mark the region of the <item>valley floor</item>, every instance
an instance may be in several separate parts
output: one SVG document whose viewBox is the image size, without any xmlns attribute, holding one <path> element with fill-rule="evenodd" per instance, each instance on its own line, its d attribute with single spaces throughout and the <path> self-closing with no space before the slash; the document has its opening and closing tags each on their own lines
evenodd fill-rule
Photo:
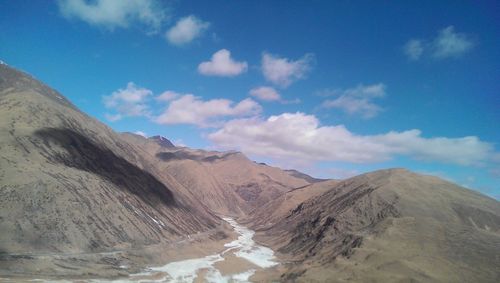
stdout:
<svg viewBox="0 0 500 283">
<path fill-rule="evenodd" d="M 32 268 L 32 274 L 17 274 L 12 269 L 12 274 L 0 278 L 1 282 L 33 281 L 68 282 L 65 280 L 77 280 L 85 282 L 248 282 L 257 271 L 270 270 L 275 270 L 279 265 L 272 250 L 266 247 L 259 245 L 253 241 L 254 231 L 240 225 L 234 220 L 230 218 L 223 218 L 230 225 L 223 225 L 217 232 L 205 233 L 191 236 L 184 240 L 172 244 L 168 247 L 150 247 L 140 250 L 117 251 L 97 253 L 69 254 L 9 255 L 10 260 L 20 261 L 25 260 Z M 157 263 L 170 262 L 162 266 L 144 268 L 144 259 L 152 260 Z M 68 275 L 55 278 L 49 276 L 50 272 Z"/>
<path fill-rule="evenodd" d="M 228 243 L 224 244 L 225 249 L 221 252 L 198 258 L 193 258 L 179 261 L 171 262 L 163 266 L 150 268 L 147 271 L 131 275 L 130 281 L 147 280 L 154 280 L 160 282 L 230 282 L 248 282 L 251 276 L 258 270 L 277 266 L 279 263 L 275 261 L 274 252 L 268 248 L 257 244 L 253 240 L 254 231 L 241 226 L 237 222 L 230 218 L 223 219 L 230 224 L 238 235 L 238 238 Z"/>
</svg>

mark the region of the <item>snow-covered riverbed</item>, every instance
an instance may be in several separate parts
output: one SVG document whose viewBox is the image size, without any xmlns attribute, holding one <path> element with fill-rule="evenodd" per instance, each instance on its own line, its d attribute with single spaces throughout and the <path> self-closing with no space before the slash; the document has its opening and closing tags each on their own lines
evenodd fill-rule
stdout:
<svg viewBox="0 0 500 283">
<path fill-rule="evenodd" d="M 206 256 L 205 257 L 173 262 L 167 264 L 163 266 L 151 268 L 145 272 L 134 275 L 141 277 L 159 273 L 163 273 L 164 277 L 146 281 L 151 282 L 194 282 L 200 271 L 204 270 L 204 282 L 248 282 L 249 278 L 255 273 L 256 269 L 249 269 L 243 272 L 234 274 L 224 275 L 214 266 L 214 264 L 225 260 L 224 256 L 229 253 L 233 253 L 237 257 L 242 258 L 261 268 L 268 268 L 278 264 L 275 260 L 274 253 L 271 249 L 257 244 L 253 241 L 254 231 L 240 225 L 231 218 L 222 218 L 230 224 L 239 235 L 238 239 L 224 245 L 226 248 L 222 253 Z"/>
</svg>

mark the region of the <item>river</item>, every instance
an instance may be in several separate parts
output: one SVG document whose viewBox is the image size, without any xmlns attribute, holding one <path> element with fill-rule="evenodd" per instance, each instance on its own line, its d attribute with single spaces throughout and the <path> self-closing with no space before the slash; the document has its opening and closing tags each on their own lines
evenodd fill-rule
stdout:
<svg viewBox="0 0 500 283">
<path fill-rule="evenodd" d="M 232 254 L 247 261 L 260 268 L 268 268 L 278 264 L 272 250 L 266 247 L 257 244 L 253 239 L 255 232 L 245 227 L 240 225 L 234 220 L 230 218 L 222 218 L 230 224 L 239 235 L 237 239 L 224 245 L 226 248 L 223 252 L 199 258 L 178 261 L 169 263 L 163 266 L 149 268 L 146 272 L 131 275 L 131 280 L 135 277 L 145 278 L 153 275 L 155 279 L 144 280 L 144 282 L 179 282 L 186 283 L 201 279 L 197 276 L 204 276 L 203 282 L 212 282 L 216 283 L 233 282 L 249 282 L 249 278 L 255 273 L 256 269 L 250 268 L 243 272 L 223 275 L 213 264 L 226 260 L 227 255 Z"/>
</svg>

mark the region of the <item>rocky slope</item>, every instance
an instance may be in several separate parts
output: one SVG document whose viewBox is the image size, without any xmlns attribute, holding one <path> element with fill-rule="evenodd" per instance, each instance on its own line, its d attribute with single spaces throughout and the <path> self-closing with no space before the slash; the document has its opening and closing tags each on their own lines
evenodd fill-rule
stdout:
<svg viewBox="0 0 500 283">
<path fill-rule="evenodd" d="M 273 225 L 263 225 L 259 222 L 260 214 L 254 222 L 254 228 L 259 229 L 260 239 L 280 252 L 290 263 L 286 272 L 280 279 L 303 282 L 320 281 L 395 282 L 498 282 L 500 276 L 500 205 L 498 201 L 434 177 L 416 174 L 402 169 L 392 169 L 365 174 L 333 184 L 329 190 L 303 202 L 279 215 L 274 215 Z"/>
<path fill-rule="evenodd" d="M 0 264 L 13 263 L 8 255 L 27 256 L 45 253 L 83 253 L 133 249 L 155 244 L 174 242 L 187 235 L 214 229 L 221 220 L 205 207 L 194 194 L 165 172 L 159 171 L 141 148 L 127 141 L 109 128 L 78 110 L 60 94 L 25 74 L 0 64 Z"/>
<path fill-rule="evenodd" d="M 188 188 L 209 208 L 216 213 L 228 215 L 244 215 L 250 211 L 261 206 L 286 192 L 295 188 L 310 184 L 305 178 L 293 176 L 278 168 L 256 163 L 250 160 L 240 152 L 222 152 L 198 150 L 182 147 L 165 146 L 158 142 L 159 138 L 155 137 L 149 139 L 133 134 L 125 133 L 121 135 L 130 142 L 140 147 L 155 159 L 155 165 L 160 171 L 172 176 L 183 185 Z"/>
<path fill-rule="evenodd" d="M 327 180 L 329 181 L 318 182 L 291 190 L 268 202 L 261 206 L 256 208 L 244 217 L 240 218 L 241 223 L 250 223 L 254 229 L 261 230 L 266 230 L 267 227 L 271 227 L 280 221 L 282 221 L 283 216 L 293 210 L 299 210 L 303 207 L 300 205 L 308 200 L 323 194 L 330 190 L 333 186 L 340 181 L 335 180 Z"/>
</svg>

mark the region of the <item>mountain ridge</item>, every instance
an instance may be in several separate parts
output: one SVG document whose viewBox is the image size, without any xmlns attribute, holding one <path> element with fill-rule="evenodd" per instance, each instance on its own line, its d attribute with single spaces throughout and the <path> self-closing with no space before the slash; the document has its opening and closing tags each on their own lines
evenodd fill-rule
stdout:
<svg viewBox="0 0 500 283">
<path fill-rule="evenodd" d="M 179 256 L 174 254 L 181 250 L 194 257 L 219 249 L 235 235 L 222 221 L 219 215 L 229 215 L 256 231 L 256 240 L 274 249 L 282 263 L 278 268 L 258 271 L 252 279 L 257 281 L 328 282 L 336 281 L 389 282 L 413 281 L 420 282 L 498 282 L 500 278 L 500 205 L 498 201 L 436 177 L 414 173 L 402 168 L 380 170 L 341 180 L 320 180 L 294 170 L 286 170 L 254 162 L 240 152 L 221 152 L 177 147 L 164 137 L 147 138 L 131 133 L 118 133 L 79 110 L 59 93 L 28 75 L 0 63 L 0 222 L 0 276 L 49 276 L 56 274 L 62 278 L 118 278 Z"/>
<path fill-rule="evenodd" d="M 53 253 L 96 253 L 144 247 L 175 242 L 187 235 L 216 229 L 222 223 L 219 217 L 209 210 L 186 188 L 165 172 L 160 173 L 140 147 L 126 141 L 108 127 L 78 110 L 65 99 L 59 99 L 59 94 L 31 77 L 4 65 L 0 65 L 0 159 L 0 267 L 0 273 L 33 269 L 40 263 L 35 259 L 13 260 L 8 254 Z M 74 271 L 51 266 L 63 274 Z M 39 273 L 55 272 L 48 267 Z M 57 257 L 46 261 L 56 265 Z"/>
<path fill-rule="evenodd" d="M 433 176 L 422 175 L 403 169 L 390 169 L 372 172 L 353 177 L 334 184 L 325 192 L 304 201 L 284 213 L 269 226 L 254 219 L 250 222 L 258 234 L 258 239 L 278 250 L 286 260 L 294 262 L 280 279 L 303 282 L 336 278 L 340 281 L 393 281 L 397 278 L 428 282 L 467 281 L 495 282 L 500 275 L 496 267 L 500 262 L 498 255 L 500 244 L 500 206 L 498 201 Z M 444 265 L 439 271 L 433 265 Z"/>
</svg>

